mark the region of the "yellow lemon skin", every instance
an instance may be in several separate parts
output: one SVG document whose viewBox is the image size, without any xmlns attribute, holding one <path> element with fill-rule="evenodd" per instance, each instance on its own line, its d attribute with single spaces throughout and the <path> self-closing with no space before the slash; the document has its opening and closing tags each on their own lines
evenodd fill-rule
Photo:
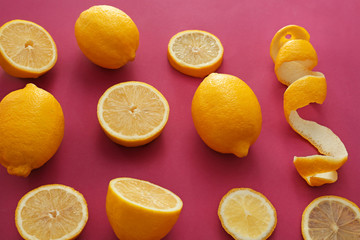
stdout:
<svg viewBox="0 0 360 240">
<path fill-rule="evenodd" d="M 135 59 L 135 54 L 139 44 L 139 32 L 137 27 L 131 18 L 121 10 L 111 6 L 105 5 L 97 5 L 99 6 L 94 6 L 82 12 L 75 23 L 75 36 L 80 49 L 89 60 L 103 68 L 114 69 L 120 68 L 128 62 Z"/>
<path fill-rule="evenodd" d="M 242 80 L 234 76 L 227 74 L 212 73 L 204 79 L 197 89 L 192 100 L 192 116 L 195 127 L 202 140 L 212 149 L 221 153 L 232 153 L 239 157 L 243 157 L 247 156 L 250 147 L 256 140 L 260 134 L 262 122 L 261 108 L 256 96 L 250 87 Z"/>
<path fill-rule="evenodd" d="M 106 199 L 106 211 L 108 219 L 113 230 L 118 239 L 125 240 L 159 240 L 165 237 L 170 231 L 176 223 L 182 209 L 182 205 L 178 208 L 170 211 L 151 208 L 148 208 L 134 202 L 130 201 L 116 193 L 116 190 L 110 186 L 111 182 L 110 183 Z M 150 196 L 144 196 L 145 199 Z M 115 178 L 112 182 L 117 180 Z"/>
<path fill-rule="evenodd" d="M 23 89 L 14 91 L 5 96 L 0 103 L 0 162 L 7 170 L 9 174 L 26 177 L 30 174 L 31 170 L 40 167 L 53 157 L 60 145 L 62 141 L 64 133 L 64 117 L 62 109 L 59 103 L 52 94 L 30 83 Z"/>
</svg>

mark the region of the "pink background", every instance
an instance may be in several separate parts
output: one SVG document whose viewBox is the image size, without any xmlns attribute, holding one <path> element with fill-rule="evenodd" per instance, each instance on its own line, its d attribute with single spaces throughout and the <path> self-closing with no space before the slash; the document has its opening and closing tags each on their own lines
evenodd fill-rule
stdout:
<svg viewBox="0 0 360 240">
<path fill-rule="evenodd" d="M 159 0 L 79 1 L 75 0 L 39 1 L 2 0 L 0 4 L 0 25 L 14 19 L 30 20 L 43 26 L 53 36 L 58 48 L 58 61 L 52 70 L 38 79 L 20 79 L 9 76 L 0 69 L 0 100 L 11 91 L 24 87 L 29 81 L 52 93 L 62 105 L 65 117 L 65 136 L 57 153 L 49 162 L 26 178 L 7 175 L 6 168 L 0 167 L 0 239 L 20 239 L 14 223 L 14 213 L 18 200 L 29 191 L 44 184 L 59 183 L 71 186 L 83 193 L 88 203 L 89 211 L 89 220 L 79 239 L 93 240 L 102 239 L 116 239 L 108 222 L 105 211 L 105 198 L 109 181 L 114 178 L 127 176 L 150 181 L 173 191 L 183 199 L 184 207 L 177 224 L 165 239 L 177 240 L 192 239 L 232 239 L 221 227 L 217 214 L 218 205 L 223 195 L 235 187 L 250 187 L 264 194 L 275 206 L 278 216 L 278 224 L 270 239 L 302 239 L 300 226 L 303 209 L 316 197 L 332 194 L 344 197 L 360 205 L 359 118 L 359 92 L 360 43 L 359 22 L 360 4 L 358 0 L 339 1 L 319 0 L 290 1 L 280 0 L 251 1 L 247 0 L 181 0 L 167 1 Z M 220 154 L 210 149 L 201 141 L 193 125 L 190 111 L 193 94 L 201 80 L 181 74 L 169 65 L 166 55 L 168 41 L 175 33 L 187 29 L 199 29 L 211 32 L 221 40 L 225 50 L 223 63 L 217 72 L 232 74 L 244 80 L 255 92 L 262 108 L 263 119 L 262 132 L 246 158 L 239 159 L 233 155 Z M 311 42 L 318 53 L 319 63 L 315 69 L 324 73 L 328 84 L 328 94 L 324 104 L 309 106 L 299 112 L 306 119 L 313 120 L 330 128 L 342 139 L 349 153 L 349 160 L 339 171 L 339 180 L 333 184 L 315 188 L 309 187 L 296 171 L 292 162 L 293 155 L 304 156 L 317 153 L 315 149 L 292 130 L 285 120 L 282 103 L 285 86 L 278 82 L 273 71 L 273 63 L 269 55 L 270 42 L 277 30 L 288 24 L 295 24 L 305 27 L 311 35 Z M 104 91 L 114 84 L 130 80 L 147 82 L 157 88 L 168 100 L 170 107 L 169 120 L 161 136 L 153 142 L 145 146 L 134 148 L 126 148 L 117 145 L 107 138 L 99 126 L 96 114 L 97 101 Z M 125 11 L 137 24 L 140 34 L 140 44 L 135 61 L 118 70 L 108 70 L 98 67 L 87 60 L 78 47 L 74 35 L 74 24 L 80 13 L 91 6 L 100 4 L 112 5 Z"/>
</svg>

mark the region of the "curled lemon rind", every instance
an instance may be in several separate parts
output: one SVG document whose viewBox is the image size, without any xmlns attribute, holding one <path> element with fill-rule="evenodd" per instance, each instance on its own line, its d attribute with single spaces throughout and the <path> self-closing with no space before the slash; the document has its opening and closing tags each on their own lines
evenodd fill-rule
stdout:
<svg viewBox="0 0 360 240">
<path fill-rule="evenodd" d="M 317 64 L 317 55 L 310 42 L 309 43 L 310 36 L 304 28 L 294 25 L 290 25 L 281 29 L 275 34 L 270 47 L 270 53 L 275 65 L 275 72 L 277 77 L 280 82 L 288 86 L 284 94 L 284 113 L 287 121 L 294 131 L 310 142 L 318 150 L 320 154 L 316 155 L 301 157 L 294 156 L 294 164 L 298 172 L 310 186 L 320 186 L 324 184 L 336 182 L 338 177 L 337 170 L 347 161 L 348 155 L 346 148 L 338 136 L 328 128 L 313 121 L 306 120 L 300 117 L 297 110 L 312 103 L 322 104 L 326 98 L 327 90 L 326 80 L 323 73 L 311 71 Z"/>
</svg>

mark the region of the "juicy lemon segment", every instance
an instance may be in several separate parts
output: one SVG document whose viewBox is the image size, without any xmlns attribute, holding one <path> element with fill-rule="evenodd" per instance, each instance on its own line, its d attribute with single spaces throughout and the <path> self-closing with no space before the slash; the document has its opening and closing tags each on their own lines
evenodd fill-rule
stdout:
<svg viewBox="0 0 360 240">
<path fill-rule="evenodd" d="M 177 195 L 166 189 L 147 181 L 130 178 L 118 178 L 110 181 L 106 201 L 106 210 L 109 221 L 117 237 L 124 240 L 131 239 L 143 240 L 162 239 L 172 229 L 178 218 L 183 206 L 182 200 Z"/>
<path fill-rule="evenodd" d="M 310 37 L 304 28 L 294 25 L 289 25 L 279 30 L 275 35 L 271 43 L 270 49 L 270 53 L 275 65 L 275 72 L 277 77 L 280 82 L 288 86 L 284 94 L 284 111 L 286 119 L 294 131 L 310 142 L 322 155 L 317 155 L 302 157 L 294 157 L 294 164 L 298 172 L 310 186 L 319 186 L 337 181 L 338 176 L 336 171 L 347 161 L 348 155 L 346 148 L 338 136 L 331 131 L 330 129 L 315 122 L 306 120 L 300 117 L 297 110 L 312 103 L 322 104 L 325 100 L 327 93 L 327 85 L 325 77 L 321 72 L 314 72 L 313 69 L 317 64 L 318 60 L 317 55 L 315 50 L 309 41 Z"/>
<path fill-rule="evenodd" d="M 144 207 L 149 208 L 156 210 L 166 210 L 170 209 L 177 208 L 179 203 L 179 199 L 174 197 L 172 194 L 168 194 L 168 191 L 162 188 L 152 185 L 150 188 L 149 185 L 150 183 L 142 181 L 135 181 L 131 179 L 126 180 L 124 179 L 121 181 L 117 181 L 114 185 L 116 192 L 129 201 L 140 205 Z"/>
<path fill-rule="evenodd" d="M 37 78 L 51 69 L 55 64 L 57 60 L 57 49 L 54 41 L 48 32 L 42 27 L 32 22 L 23 20 L 14 20 L 4 24 L 0 29 L 0 64 L 7 73 L 15 77 L 28 78 Z"/>
<path fill-rule="evenodd" d="M 322 196 L 312 201 L 306 208 L 303 213 L 301 227 L 303 236 L 305 240 L 328 239 L 330 240 L 343 239 L 360 239 L 360 209 L 356 204 L 344 198 L 336 196 Z"/>
<path fill-rule="evenodd" d="M 235 239 L 243 240 L 246 239 L 256 240 L 267 239 L 272 233 L 276 226 L 277 220 L 276 210 L 268 199 L 260 193 L 248 188 L 236 188 L 229 191 L 221 200 L 218 210 L 218 215 L 222 225 L 226 232 L 227 232 Z"/>
<path fill-rule="evenodd" d="M 106 90 L 99 100 L 97 114 L 101 126 L 107 135 L 115 142 L 122 145 L 130 147 L 143 145 L 153 140 L 160 135 L 167 122 L 169 114 L 169 106 L 167 101 L 163 95 L 151 85 L 141 82 L 130 81 L 117 84 Z"/>
<path fill-rule="evenodd" d="M 15 220 L 17 229 L 23 238 L 29 240 L 46 240 L 50 239 L 63 240 L 74 239 L 79 235 L 87 223 L 88 215 L 87 203 L 82 194 L 70 187 L 58 184 L 54 184 L 50 185 L 44 185 L 29 192 L 20 200 L 16 209 Z"/>
<path fill-rule="evenodd" d="M 185 74 L 195 77 L 204 77 L 213 72 L 221 65 L 224 51 L 220 40 L 212 34 L 201 30 L 187 30 L 178 33 L 171 38 L 168 45 L 168 59 L 171 65 L 177 70 Z"/>
</svg>

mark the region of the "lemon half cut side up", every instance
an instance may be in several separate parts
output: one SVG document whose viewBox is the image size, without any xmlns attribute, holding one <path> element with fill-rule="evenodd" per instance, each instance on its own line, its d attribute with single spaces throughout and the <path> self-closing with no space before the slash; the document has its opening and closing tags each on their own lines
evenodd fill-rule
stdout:
<svg viewBox="0 0 360 240">
<path fill-rule="evenodd" d="M 36 23 L 24 20 L 13 20 L 4 24 L 0 29 L 0 66 L 10 75 L 21 78 L 36 78 L 44 74 L 53 68 L 57 60 L 57 50 L 55 42 L 49 33 L 42 27 Z"/>
</svg>

